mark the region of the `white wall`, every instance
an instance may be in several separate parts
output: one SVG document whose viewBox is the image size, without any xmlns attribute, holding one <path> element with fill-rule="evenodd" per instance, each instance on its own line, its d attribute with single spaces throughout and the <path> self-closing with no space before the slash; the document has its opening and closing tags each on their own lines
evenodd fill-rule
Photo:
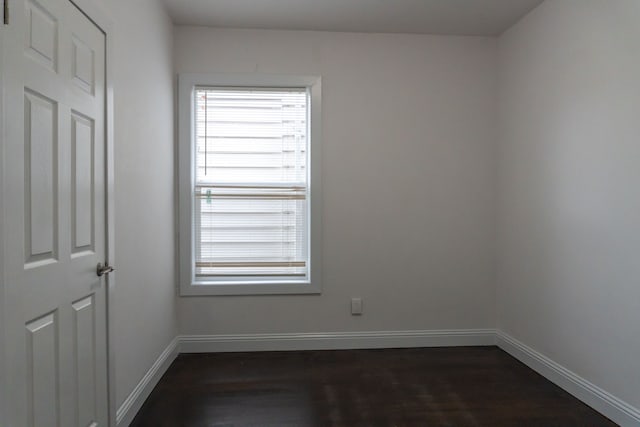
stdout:
<svg viewBox="0 0 640 427">
<path fill-rule="evenodd" d="M 179 298 L 181 334 L 213 334 L 481 328 L 494 328 L 494 139 L 496 40 L 489 38 L 240 30 L 221 30 L 199 27 L 175 27 L 175 67 L 177 72 L 250 72 L 322 75 L 323 95 L 323 188 L 324 290 L 321 296 L 191 297 Z M 351 296 L 364 297 L 364 316 L 352 317 L 348 309 Z"/>
<path fill-rule="evenodd" d="M 499 153 L 499 210 L 498 327 L 576 373 L 636 407 L 640 407 L 640 27 L 640 3 L 636 0 L 547 0 L 499 39 L 501 143 Z"/>
<path fill-rule="evenodd" d="M 114 22 L 115 35 L 114 62 L 115 141 L 116 275 L 115 308 L 116 400 L 119 407 L 177 333 L 175 290 L 174 187 L 174 108 L 172 51 L 173 41 L 173 26 L 163 7 L 155 0 L 102 0 L 102 5 Z"/>
</svg>

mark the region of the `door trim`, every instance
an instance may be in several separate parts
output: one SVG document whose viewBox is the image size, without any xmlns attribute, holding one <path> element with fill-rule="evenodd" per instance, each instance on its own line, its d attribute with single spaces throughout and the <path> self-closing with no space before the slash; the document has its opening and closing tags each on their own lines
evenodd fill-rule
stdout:
<svg viewBox="0 0 640 427">
<path fill-rule="evenodd" d="M 7 401 L 5 393 L 5 383 L 6 385 L 5 372 L 6 367 L 5 360 L 5 327 L 6 323 L 5 316 L 5 300 L 4 296 L 5 290 L 5 280 L 4 253 L 5 249 L 4 222 L 0 220 L 0 343 L 2 343 L 0 354 L 0 425 L 7 425 L 5 402 Z M 0 86 L 3 94 L 0 98 L 0 203 L 0 218 L 5 218 L 4 205 L 4 187 L 5 183 L 4 176 L 4 172 L 5 128 L 4 123 L 5 119 L 4 110 L 5 101 L 4 92 L 4 80 L 5 76 L 4 59 L 5 43 L 6 37 L 4 33 L 6 25 L 1 24 L 0 31 Z M 5 8 L 3 6 L 2 17 L 2 22 L 4 22 L 4 12 Z"/>
</svg>

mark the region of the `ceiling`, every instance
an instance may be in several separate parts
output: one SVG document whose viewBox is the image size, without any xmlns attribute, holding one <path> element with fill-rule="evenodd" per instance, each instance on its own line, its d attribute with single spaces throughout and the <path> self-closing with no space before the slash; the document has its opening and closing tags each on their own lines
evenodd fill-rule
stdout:
<svg viewBox="0 0 640 427">
<path fill-rule="evenodd" d="M 228 28 L 245 28 L 361 32 L 494 36 L 502 33 L 544 0 L 164 0 L 175 24 L 198 25 Z"/>
</svg>

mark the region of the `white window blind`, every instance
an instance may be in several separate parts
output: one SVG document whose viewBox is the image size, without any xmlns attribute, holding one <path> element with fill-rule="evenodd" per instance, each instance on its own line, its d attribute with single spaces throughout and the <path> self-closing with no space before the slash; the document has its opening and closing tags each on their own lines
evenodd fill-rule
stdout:
<svg viewBox="0 0 640 427">
<path fill-rule="evenodd" d="M 307 277 L 309 264 L 308 193 L 308 137 L 309 97 L 307 89 L 225 88 L 195 87 L 195 169 L 194 208 L 195 277 L 200 280 L 238 280 L 303 279 Z"/>
</svg>

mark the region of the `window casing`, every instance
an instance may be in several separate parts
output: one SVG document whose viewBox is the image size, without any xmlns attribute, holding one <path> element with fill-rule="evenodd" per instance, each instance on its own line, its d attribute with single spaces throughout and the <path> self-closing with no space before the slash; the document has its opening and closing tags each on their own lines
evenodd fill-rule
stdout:
<svg viewBox="0 0 640 427">
<path fill-rule="evenodd" d="M 320 78 L 314 77 L 261 75 L 184 74 L 179 77 L 179 99 L 180 262 L 181 295 L 304 293 L 319 293 L 321 288 L 320 267 L 321 262 L 320 119 Z"/>
</svg>

